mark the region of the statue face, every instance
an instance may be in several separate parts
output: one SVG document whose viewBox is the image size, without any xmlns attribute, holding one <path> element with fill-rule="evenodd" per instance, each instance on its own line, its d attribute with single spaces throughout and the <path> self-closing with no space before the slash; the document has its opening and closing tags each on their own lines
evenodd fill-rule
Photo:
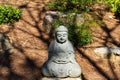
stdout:
<svg viewBox="0 0 120 80">
<path fill-rule="evenodd" d="M 66 32 L 57 32 L 56 35 L 57 40 L 59 43 L 63 43 L 67 41 L 68 39 L 68 33 Z"/>
</svg>

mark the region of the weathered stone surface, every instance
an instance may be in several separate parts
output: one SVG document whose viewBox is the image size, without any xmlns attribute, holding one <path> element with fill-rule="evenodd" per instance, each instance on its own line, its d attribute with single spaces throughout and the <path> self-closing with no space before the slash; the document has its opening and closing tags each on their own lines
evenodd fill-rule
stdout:
<svg viewBox="0 0 120 80">
<path fill-rule="evenodd" d="M 75 21 L 76 25 L 80 26 L 81 25 L 84 23 L 84 19 L 82 15 L 83 14 L 76 14 L 76 19 L 75 17 L 76 20 Z"/>
<path fill-rule="evenodd" d="M 80 78 L 49 78 L 45 77 L 41 79 L 39 80 L 83 80 Z"/>
<path fill-rule="evenodd" d="M 42 72 L 44 76 L 51 77 L 60 77 L 58 78 L 62 77 L 60 78 L 69 77 L 79 77 L 81 75 L 81 71 L 82 72 L 80 67 L 78 63 L 76 62 L 75 57 L 73 46 L 69 40 L 68 39 L 68 32 L 67 28 L 62 25 L 60 26 L 57 28 L 56 27 L 55 34 L 55 40 L 52 41 L 49 47 L 48 59 L 45 63 L 42 68 Z"/>
<path fill-rule="evenodd" d="M 51 31 L 52 25 L 51 25 L 56 19 L 61 18 L 59 19 L 64 19 L 65 18 L 66 20 L 64 20 L 69 22 L 67 23 L 71 24 L 71 21 L 68 21 L 71 19 L 67 20 L 67 18 L 66 17 L 69 15 L 69 16 L 74 17 L 75 17 L 75 23 L 78 25 L 80 25 L 84 23 L 84 19 L 82 15 L 83 14 L 79 14 L 73 13 L 69 14 L 65 14 L 61 12 L 47 11 L 44 18 L 44 24 L 48 33 L 52 32 Z M 73 23 L 73 22 L 72 21 L 72 23 Z"/>
<path fill-rule="evenodd" d="M 118 47 L 113 48 L 109 47 L 97 47 L 99 48 L 95 48 L 94 51 L 96 54 L 104 58 L 105 56 L 106 58 L 108 54 L 115 54 L 120 55 L 120 48 Z"/>
<path fill-rule="evenodd" d="M 12 45 L 8 36 L 6 35 L 1 33 L 0 36 L 0 55 L 1 55 L 12 48 Z"/>
<path fill-rule="evenodd" d="M 46 30 L 49 34 L 50 33 L 52 29 L 50 28 L 52 28 L 52 24 L 54 20 L 58 18 L 58 16 L 60 13 L 59 12 L 47 11 L 44 18 L 44 24 L 46 28 Z"/>
</svg>

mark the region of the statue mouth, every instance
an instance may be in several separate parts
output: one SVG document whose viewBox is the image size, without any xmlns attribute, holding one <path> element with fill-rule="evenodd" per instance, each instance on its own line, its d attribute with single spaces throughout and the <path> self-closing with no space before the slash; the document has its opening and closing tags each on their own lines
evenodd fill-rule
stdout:
<svg viewBox="0 0 120 80">
<path fill-rule="evenodd" d="M 65 43 L 67 41 L 63 39 L 58 42 L 60 43 Z"/>
<path fill-rule="evenodd" d="M 62 61 L 54 61 L 55 63 L 62 64 L 66 64 L 70 62 Z"/>
<path fill-rule="evenodd" d="M 57 59 L 52 61 L 59 64 L 64 64 L 69 63 L 69 60 L 65 60 Z"/>
</svg>

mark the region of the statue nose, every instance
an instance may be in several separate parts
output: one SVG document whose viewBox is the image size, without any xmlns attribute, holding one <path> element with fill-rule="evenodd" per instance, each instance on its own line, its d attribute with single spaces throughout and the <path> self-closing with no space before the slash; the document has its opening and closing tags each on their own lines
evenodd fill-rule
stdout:
<svg viewBox="0 0 120 80">
<path fill-rule="evenodd" d="M 60 40 L 63 40 L 63 38 L 60 38 Z"/>
</svg>

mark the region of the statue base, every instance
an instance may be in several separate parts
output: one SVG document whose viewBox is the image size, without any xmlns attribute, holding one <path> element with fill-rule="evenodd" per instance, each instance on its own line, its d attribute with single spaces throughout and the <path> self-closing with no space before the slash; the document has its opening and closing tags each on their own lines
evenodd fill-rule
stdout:
<svg viewBox="0 0 120 80">
<path fill-rule="evenodd" d="M 48 77 L 44 77 L 41 79 L 39 80 L 83 80 L 79 77 L 80 78 L 54 78 Z"/>
</svg>

